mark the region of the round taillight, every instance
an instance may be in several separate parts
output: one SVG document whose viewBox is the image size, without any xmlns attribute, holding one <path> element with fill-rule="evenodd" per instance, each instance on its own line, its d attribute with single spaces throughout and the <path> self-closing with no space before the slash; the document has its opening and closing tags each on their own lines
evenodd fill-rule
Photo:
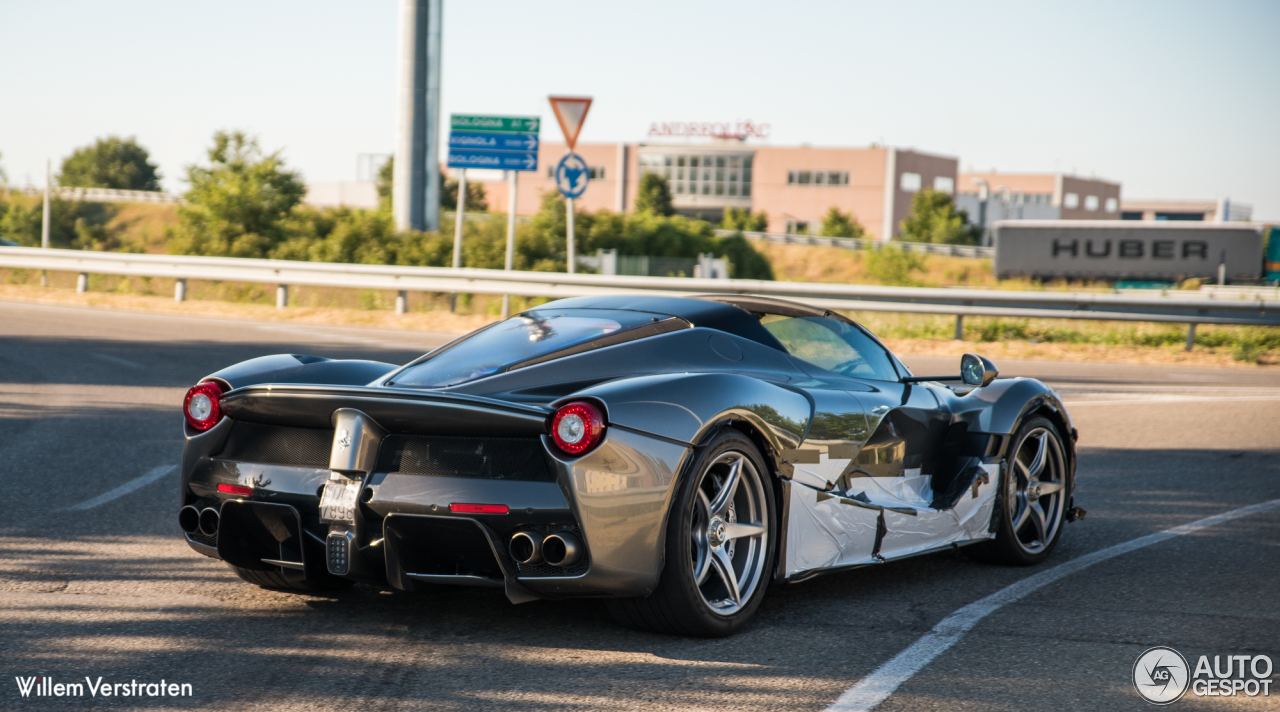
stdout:
<svg viewBox="0 0 1280 712">
<path fill-rule="evenodd" d="M 221 418 L 221 412 L 220 399 L 222 395 L 222 389 L 218 384 L 211 382 L 205 382 L 195 386 L 188 391 L 184 400 L 184 414 L 189 424 L 198 431 L 205 431 L 213 427 Z"/>
<path fill-rule="evenodd" d="M 602 414 L 598 408 L 587 402 L 573 402 L 562 407 L 556 412 L 551 425 L 552 436 L 558 448 L 571 455 L 580 455 L 595 447 L 603 438 L 605 427 Z"/>
</svg>

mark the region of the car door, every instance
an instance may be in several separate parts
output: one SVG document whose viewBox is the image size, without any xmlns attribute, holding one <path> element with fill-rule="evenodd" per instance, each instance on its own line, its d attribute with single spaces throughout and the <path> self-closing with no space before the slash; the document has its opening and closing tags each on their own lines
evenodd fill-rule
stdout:
<svg viewBox="0 0 1280 712">
<path fill-rule="evenodd" d="M 955 534 L 955 516 L 933 509 L 933 476 L 942 465 L 942 446 L 950 422 L 929 386 L 900 382 L 900 365 L 879 342 L 855 325 L 829 316 L 772 319 L 764 322 L 813 381 L 804 383 L 815 400 L 815 427 L 820 421 L 819 412 L 822 407 L 833 413 L 840 399 L 833 391 L 841 392 L 846 402 L 856 402 L 864 414 L 865 440 L 855 448 L 842 450 L 850 456 L 842 462 L 830 457 L 832 434 L 811 429 L 802 450 L 822 450 L 825 444 L 828 455 L 809 465 L 796 463 L 796 474 L 814 485 L 825 479 L 827 497 L 876 511 L 876 534 L 871 553 L 874 558 L 895 558 L 935 547 Z"/>
</svg>

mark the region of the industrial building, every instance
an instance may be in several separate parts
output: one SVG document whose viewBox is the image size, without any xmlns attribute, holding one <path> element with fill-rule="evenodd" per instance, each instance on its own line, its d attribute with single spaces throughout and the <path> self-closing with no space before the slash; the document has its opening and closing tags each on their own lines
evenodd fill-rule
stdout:
<svg viewBox="0 0 1280 712">
<path fill-rule="evenodd" d="M 577 151 L 590 165 L 592 183 L 577 205 L 590 212 L 603 209 L 624 212 L 633 209 L 641 175 L 653 172 L 667 178 L 677 212 L 718 222 L 727 207 L 768 213 L 768 232 L 815 233 L 824 214 L 832 207 L 852 214 L 872 238 L 885 239 L 893 235 L 909 213 L 913 194 L 926 187 L 954 194 L 958 164 L 955 158 L 890 147 L 841 148 L 752 146 L 736 140 L 722 140 L 702 145 L 624 144 L 578 144 Z M 563 144 L 543 143 L 539 151 L 539 171 L 518 174 L 517 214 L 533 214 L 539 207 L 541 193 L 556 190 L 552 170 L 566 150 Z M 507 184 L 492 181 L 485 184 L 491 207 L 507 205 Z"/>
<path fill-rule="evenodd" d="M 1160 221 L 1246 222 L 1252 220 L 1252 206 L 1232 201 L 1228 198 L 1224 197 L 1212 200 L 1161 200 L 1127 199 L 1121 202 L 1121 220 Z"/>
</svg>

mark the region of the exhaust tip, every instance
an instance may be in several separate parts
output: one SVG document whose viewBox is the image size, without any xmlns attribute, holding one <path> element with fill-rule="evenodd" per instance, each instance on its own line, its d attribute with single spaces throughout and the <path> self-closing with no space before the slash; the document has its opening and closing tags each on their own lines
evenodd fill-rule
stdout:
<svg viewBox="0 0 1280 712">
<path fill-rule="evenodd" d="M 211 537 L 217 534 L 220 519 L 218 510 L 211 507 L 202 510 L 199 514 L 199 531 L 203 534 Z"/>
<path fill-rule="evenodd" d="M 547 536 L 542 543 L 542 551 L 544 559 L 548 564 L 559 567 L 570 566 L 581 559 L 583 548 L 579 539 L 573 534 L 566 532 L 559 532 Z"/>
<path fill-rule="evenodd" d="M 200 519 L 198 510 L 194 506 L 188 505 L 181 508 L 178 515 L 178 522 L 181 529 L 188 534 L 193 534 L 198 532 Z"/>
<path fill-rule="evenodd" d="M 509 550 L 511 555 L 518 563 L 530 565 L 543 562 L 542 542 L 534 536 L 527 532 L 518 532 L 512 536 L 509 545 Z"/>
</svg>

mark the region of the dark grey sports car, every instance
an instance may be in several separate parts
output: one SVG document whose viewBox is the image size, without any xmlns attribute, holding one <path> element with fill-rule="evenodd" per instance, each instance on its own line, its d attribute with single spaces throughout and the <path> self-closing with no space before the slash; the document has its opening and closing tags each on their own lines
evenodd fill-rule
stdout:
<svg viewBox="0 0 1280 712">
<path fill-rule="evenodd" d="M 914 376 L 877 338 L 840 314 L 780 300 L 743 296 L 670 297 L 614 296 L 558 300 L 480 329 L 405 365 L 284 354 L 253 359 L 210 375 L 188 392 L 179 524 L 193 550 L 225 561 L 248 582 L 272 588 L 314 590 L 365 582 L 408 590 L 442 584 L 503 587 L 513 603 L 542 598 L 601 597 L 625 624 L 671 633 L 712 636 L 732 633 L 757 609 L 769 585 L 963 545 L 983 559 L 1027 565 L 1049 556 L 1067 521 L 1082 513 L 1072 503 L 1076 432 L 1059 396 L 1037 379 L 996 379 L 991 362 L 966 353 L 955 376 Z"/>
</svg>

